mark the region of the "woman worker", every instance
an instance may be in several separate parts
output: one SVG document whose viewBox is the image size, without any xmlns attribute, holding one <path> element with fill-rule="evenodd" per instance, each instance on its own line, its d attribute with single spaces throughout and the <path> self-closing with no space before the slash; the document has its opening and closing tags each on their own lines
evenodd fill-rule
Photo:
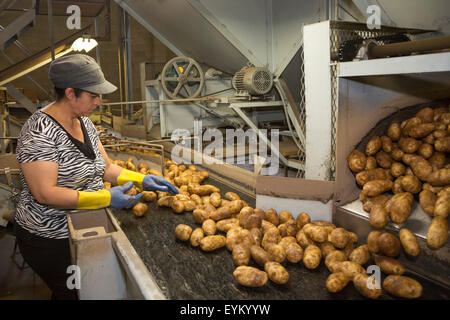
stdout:
<svg viewBox="0 0 450 320">
<path fill-rule="evenodd" d="M 54 85 L 57 96 L 56 101 L 36 112 L 27 120 L 20 133 L 16 152 L 21 171 L 21 180 L 23 187 L 15 214 L 15 231 L 20 251 L 24 259 L 52 290 L 52 299 L 77 299 L 76 290 L 69 290 L 66 284 L 67 276 L 67 267 L 71 264 L 66 213 L 78 209 L 97 209 L 109 206 L 116 209 L 129 208 L 138 202 L 142 194 L 131 196 L 124 194 L 134 183 L 142 187 L 145 191 L 159 190 L 177 194 L 177 189 L 164 178 L 152 175 L 143 175 L 120 167 L 111 163 L 100 141 L 94 125 L 88 117 L 100 103 L 100 94 L 108 94 L 118 89 L 105 79 L 102 71 L 94 59 L 87 55 L 73 54 L 56 59 L 50 64 L 49 77 Z M 109 189 L 104 189 L 103 179 L 117 186 Z"/>
</svg>

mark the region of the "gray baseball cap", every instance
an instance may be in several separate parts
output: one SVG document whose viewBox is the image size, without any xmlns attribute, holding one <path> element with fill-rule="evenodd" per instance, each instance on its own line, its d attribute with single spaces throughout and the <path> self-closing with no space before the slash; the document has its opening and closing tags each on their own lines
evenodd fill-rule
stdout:
<svg viewBox="0 0 450 320">
<path fill-rule="evenodd" d="M 114 92 L 117 88 L 116 86 L 106 80 L 100 67 L 92 57 L 82 54 L 71 54 L 56 59 L 50 64 L 49 73 L 49 78 L 56 88 L 75 88 L 98 94 L 106 94 Z"/>
</svg>

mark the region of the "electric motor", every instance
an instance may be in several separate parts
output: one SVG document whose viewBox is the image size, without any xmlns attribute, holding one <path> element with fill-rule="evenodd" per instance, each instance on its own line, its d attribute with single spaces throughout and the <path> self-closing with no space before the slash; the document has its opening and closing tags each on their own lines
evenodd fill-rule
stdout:
<svg viewBox="0 0 450 320">
<path fill-rule="evenodd" d="M 251 95 L 262 95 L 267 93 L 271 90 L 273 83 L 273 79 L 272 75 L 268 69 L 260 67 L 250 67 L 246 66 L 236 73 L 233 78 L 232 83 L 233 86 L 236 91 L 240 92 L 244 91 L 247 92 Z"/>
</svg>

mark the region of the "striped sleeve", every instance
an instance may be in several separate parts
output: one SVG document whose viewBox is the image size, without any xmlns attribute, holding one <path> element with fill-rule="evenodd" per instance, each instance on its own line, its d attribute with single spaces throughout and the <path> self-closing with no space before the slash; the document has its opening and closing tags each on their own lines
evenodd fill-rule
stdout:
<svg viewBox="0 0 450 320">
<path fill-rule="evenodd" d="M 58 154 L 56 145 L 55 141 L 44 132 L 39 132 L 35 130 L 29 130 L 22 135 L 20 142 L 17 149 L 17 159 L 19 163 L 25 163 L 37 161 L 43 161 L 58 162 Z"/>
</svg>

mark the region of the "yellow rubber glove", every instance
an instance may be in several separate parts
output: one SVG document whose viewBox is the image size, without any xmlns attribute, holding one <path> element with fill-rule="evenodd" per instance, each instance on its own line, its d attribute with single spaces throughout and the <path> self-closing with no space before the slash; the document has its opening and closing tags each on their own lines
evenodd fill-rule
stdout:
<svg viewBox="0 0 450 320">
<path fill-rule="evenodd" d="M 142 189 L 142 183 L 145 176 L 145 175 L 130 170 L 124 169 L 123 169 L 117 179 L 117 183 L 118 185 L 122 185 L 130 181 L 136 184 Z"/>
<path fill-rule="evenodd" d="M 97 209 L 101 208 L 108 207 L 111 201 L 111 193 L 106 189 L 96 191 L 78 191 L 79 196 L 78 199 L 78 203 L 76 209 Z"/>
</svg>

